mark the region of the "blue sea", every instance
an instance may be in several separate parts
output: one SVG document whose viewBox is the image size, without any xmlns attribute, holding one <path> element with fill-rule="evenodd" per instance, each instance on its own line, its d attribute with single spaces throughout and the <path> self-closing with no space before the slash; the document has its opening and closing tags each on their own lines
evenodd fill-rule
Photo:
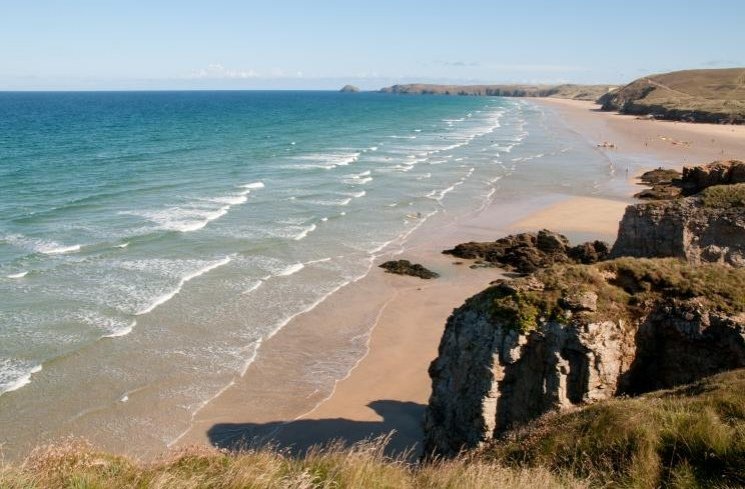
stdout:
<svg viewBox="0 0 745 489">
<path fill-rule="evenodd" d="M 233 379 L 246 373 L 264 340 L 344 286 L 365 276 L 390 246 L 401 246 L 419 226 L 444 214 L 457 215 L 490 205 L 517 189 L 575 194 L 597 194 L 614 178 L 614 166 L 589 143 L 551 119 L 553 115 L 525 100 L 499 98 L 399 96 L 373 93 L 220 91 L 190 92 L 0 93 L 0 443 L 13 448 L 82 427 L 125 439 L 132 432 L 144 432 L 165 446 L 182 431 L 185 420 Z M 348 362 L 313 373 L 326 387 L 345 374 Z M 147 396 L 146 408 L 128 414 L 128 406 L 138 395 Z M 180 422 L 153 421 L 153 410 Z"/>
</svg>

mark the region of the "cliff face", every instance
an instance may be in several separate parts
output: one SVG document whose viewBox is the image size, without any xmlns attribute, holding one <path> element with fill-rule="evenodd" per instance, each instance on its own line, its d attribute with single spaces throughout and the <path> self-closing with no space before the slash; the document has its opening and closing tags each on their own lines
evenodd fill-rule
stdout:
<svg viewBox="0 0 745 489">
<path fill-rule="evenodd" d="M 706 265 L 696 271 L 675 260 L 648 260 L 622 259 L 591 265 L 557 265 L 512 282 L 502 282 L 471 298 L 450 316 L 439 349 L 439 357 L 431 364 L 432 392 L 425 419 L 425 453 L 452 456 L 462 449 L 476 447 L 509 429 L 546 413 L 627 393 L 638 393 L 688 382 L 719 371 L 745 366 L 745 327 L 743 322 L 745 271 L 718 265 Z"/>
<path fill-rule="evenodd" d="M 675 200 L 633 205 L 628 207 L 620 224 L 618 238 L 611 251 L 611 257 L 629 256 L 638 257 L 675 257 L 682 258 L 694 264 L 709 262 L 718 262 L 740 267 L 745 266 L 745 208 L 715 202 L 717 194 L 727 193 L 736 198 L 740 185 L 724 187 L 710 187 L 698 196 Z"/>
</svg>

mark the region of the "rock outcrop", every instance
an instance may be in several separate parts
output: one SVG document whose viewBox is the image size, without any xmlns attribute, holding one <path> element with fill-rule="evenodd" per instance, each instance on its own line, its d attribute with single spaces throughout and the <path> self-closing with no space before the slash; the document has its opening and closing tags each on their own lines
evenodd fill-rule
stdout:
<svg viewBox="0 0 745 489">
<path fill-rule="evenodd" d="M 601 241 L 590 242 L 572 247 L 565 236 L 548 230 L 542 230 L 537 233 L 522 233 L 505 237 L 492 242 L 471 242 L 460 244 L 454 248 L 442 252 L 460 258 L 477 260 L 489 264 L 506 268 L 519 273 L 530 273 L 538 269 L 556 263 L 594 263 L 607 257 L 610 249 L 609 245 Z"/>
<path fill-rule="evenodd" d="M 431 279 L 439 277 L 439 274 L 430 270 L 419 264 L 413 264 L 407 260 L 390 260 L 378 266 L 384 269 L 389 273 L 392 273 L 402 275 L 407 275 L 417 277 L 424 279 Z"/>
<path fill-rule="evenodd" d="M 341 88 L 339 91 L 343 93 L 356 93 L 360 91 L 358 87 L 351 85 L 348 84 Z"/>
<path fill-rule="evenodd" d="M 645 200 L 667 200 L 684 196 L 695 195 L 712 186 L 745 183 L 745 163 L 738 160 L 728 160 L 724 161 L 716 161 L 708 164 L 691 167 L 684 167 L 682 173 L 675 170 L 660 168 L 646 172 L 640 176 L 640 180 L 642 184 L 652 187 L 636 194 L 635 197 Z"/>
<path fill-rule="evenodd" d="M 740 195 L 745 195 L 745 190 L 739 185 L 707 187 L 700 195 L 680 199 L 633 205 L 627 208 L 619 227 L 618 237 L 611 251 L 611 257 L 629 256 L 636 257 L 678 257 L 694 264 L 709 262 L 718 262 L 740 267 L 745 265 L 745 202 L 740 202 Z M 714 179 L 710 175 L 701 179 L 704 183 Z"/>
<path fill-rule="evenodd" d="M 682 187 L 684 195 L 694 195 L 712 186 L 745 183 L 745 162 L 737 160 L 727 160 L 725 161 L 716 161 L 709 164 L 690 167 L 684 167 L 680 185 Z"/>
<path fill-rule="evenodd" d="M 502 281 L 473 297 L 451 315 L 439 347 L 439 357 L 431 364 L 432 392 L 425 418 L 425 455 L 455 456 L 460 450 L 480 446 L 514 426 L 530 421 L 546 413 L 623 394 L 635 394 L 691 381 L 716 372 L 745 366 L 745 298 L 741 292 L 745 282 L 745 270 L 710 264 L 695 268 L 674 259 L 656 260 L 627 258 L 590 265 L 556 265 L 511 282 Z"/>
</svg>

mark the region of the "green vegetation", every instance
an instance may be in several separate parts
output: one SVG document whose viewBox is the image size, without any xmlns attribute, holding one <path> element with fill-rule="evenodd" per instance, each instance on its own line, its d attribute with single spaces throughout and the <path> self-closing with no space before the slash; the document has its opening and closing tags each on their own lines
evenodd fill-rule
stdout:
<svg viewBox="0 0 745 489">
<path fill-rule="evenodd" d="M 680 300 L 697 299 L 700 303 L 727 314 L 745 313 L 745 270 L 717 264 L 704 264 L 693 267 L 676 259 L 653 259 L 621 258 L 591 265 L 571 264 L 559 264 L 538 271 L 532 277 L 516 279 L 508 284 L 495 285 L 483 292 L 477 300 L 483 300 L 493 319 L 522 332 L 527 332 L 536 328 L 539 322 L 551 320 L 565 322 L 569 316 L 565 298 L 589 291 L 597 295 L 597 311 L 582 311 L 583 318 L 588 321 L 623 319 L 630 322 L 643 312 L 642 306 L 658 299 Z"/>
<path fill-rule="evenodd" d="M 314 451 L 299 459 L 277 450 L 265 449 L 236 454 L 223 453 L 213 450 L 192 448 L 163 461 L 147 464 L 98 452 L 84 442 L 74 441 L 39 449 L 21 466 L 7 466 L 0 468 L 0 487 L 9 489 L 62 488 L 88 489 L 149 488 L 177 489 L 216 488 L 224 489 L 315 488 L 321 489 L 354 488 L 440 488 L 455 489 L 502 488 L 527 489 L 536 487 L 547 488 L 582 488 L 588 486 L 569 476 L 560 476 L 541 468 L 508 468 L 489 462 L 461 459 L 416 466 L 399 459 L 385 458 L 383 448 L 387 440 L 383 438 L 346 449 L 336 446 Z"/>
<path fill-rule="evenodd" d="M 590 481 L 591 486 L 647 488 L 667 487 L 694 488 L 732 488 L 745 486 L 745 369 L 718 375 L 689 386 L 630 399 L 616 399 L 596 404 L 574 412 L 546 416 L 522 430 L 514 432 L 482 451 L 483 458 L 518 467 L 540 467 L 559 472 L 570 471 L 577 477 Z"/>
<path fill-rule="evenodd" d="M 702 201 L 704 206 L 710 208 L 715 208 L 724 209 L 745 207 L 745 183 L 730 185 L 720 185 L 709 187 L 701 192 Z"/>
<path fill-rule="evenodd" d="M 683 300 L 696 298 L 706 305 L 718 311 L 728 314 L 737 314 L 745 311 L 745 270 L 733 268 L 718 264 L 704 264 L 692 266 L 675 259 L 654 259 L 622 258 L 598 264 L 599 270 L 616 274 L 609 281 L 625 290 L 629 295 L 628 303 L 634 305 L 658 297 Z"/>
</svg>

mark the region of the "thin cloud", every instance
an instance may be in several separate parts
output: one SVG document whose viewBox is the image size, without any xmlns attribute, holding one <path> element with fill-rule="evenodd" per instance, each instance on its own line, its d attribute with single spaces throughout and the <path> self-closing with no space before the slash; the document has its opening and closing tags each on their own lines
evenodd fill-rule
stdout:
<svg viewBox="0 0 745 489">
<path fill-rule="evenodd" d="M 246 79 L 255 78 L 259 77 L 258 73 L 252 70 L 239 70 L 227 68 L 220 64 L 211 64 L 204 68 L 194 71 L 186 78 L 195 79 Z"/>
<path fill-rule="evenodd" d="M 469 62 L 465 61 L 445 61 L 441 63 L 446 66 L 455 67 L 475 67 L 480 66 L 480 63 L 473 61 Z"/>
</svg>

